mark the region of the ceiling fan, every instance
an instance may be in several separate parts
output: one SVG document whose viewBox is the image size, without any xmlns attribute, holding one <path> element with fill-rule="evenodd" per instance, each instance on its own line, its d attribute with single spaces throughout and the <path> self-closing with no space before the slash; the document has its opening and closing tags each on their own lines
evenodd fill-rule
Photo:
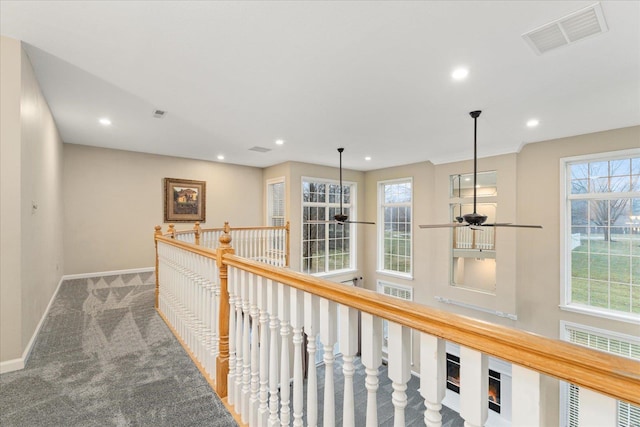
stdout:
<svg viewBox="0 0 640 427">
<path fill-rule="evenodd" d="M 320 223 L 336 223 L 341 225 L 354 223 L 355 224 L 370 224 L 375 225 L 375 222 L 359 221 L 352 221 L 348 219 L 348 215 L 343 214 L 343 193 L 342 170 L 342 154 L 345 148 L 338 148 L 337 151 L 339 152 L 340 160 L 339 166 L 340 176 L 339 188 L 340 208 L 339 213 L 335 215 L 332 220 L 314 220 L 304 221 L 307 223 L 317 224 Z"/>
<path fill-rule="evenodd" d="M 456 217 L 457 222 L 442 224 L 419 225 L 420 228 L 442 228 L 465 227 L 469 227 L 475 230 L 483 230 L 483 227 L 507 227 L 530 228 L 542 228 L 542 225 L 527 225 L 507 223 L 485 223 L 487 216 L 478 214 L 476 209 L 477 203 L 477 118 L 481 115 L 481 110 L 477 110 L 469 113 L 474 120 L 474 146 L 473 201 L 473 213 L 462 215 Z"/>
</svg>

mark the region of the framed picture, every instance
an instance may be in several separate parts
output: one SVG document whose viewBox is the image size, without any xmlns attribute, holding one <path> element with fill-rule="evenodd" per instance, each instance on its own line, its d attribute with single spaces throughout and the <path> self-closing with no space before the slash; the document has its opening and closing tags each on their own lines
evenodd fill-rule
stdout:
<svg viewBox="0 0 640 427">
<path fill-rule="evenodd" d="M 206 196 L 206 181 L 200 181 L 170 178 L 164 178 L 164 222 L 205 222 Z"/>
</svg>

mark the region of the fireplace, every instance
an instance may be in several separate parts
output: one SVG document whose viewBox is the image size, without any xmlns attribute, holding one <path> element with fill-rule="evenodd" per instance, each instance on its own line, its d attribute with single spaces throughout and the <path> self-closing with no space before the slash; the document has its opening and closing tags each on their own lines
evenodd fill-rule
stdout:
<svg viewBox="0 0 640 427">
<path fill-rule="evenodd" d="M 488 405 L 491 410 L 497 413 L 501 413 L 501 375 L 499 372 L 489 369 L 489 376 L 488 381 L 489 385 L 488 390 Z M 460 358 L 454 354 L 446 353 L 447 365 L 447 379 L 446 388 L 458 394 L 460 393 Z"/>
</svg>

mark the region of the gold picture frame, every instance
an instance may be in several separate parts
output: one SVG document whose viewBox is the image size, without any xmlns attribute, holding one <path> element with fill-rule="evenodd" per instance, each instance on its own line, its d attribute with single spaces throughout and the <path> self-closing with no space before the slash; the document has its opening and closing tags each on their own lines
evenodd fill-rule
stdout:
<svg viewBox="0 0 640 427">
<path fill-rule="evenodd" d="M 206 181 L 201 181 L 171 178 L 164 178 L 164 222 L 205 222 L 206 214 Z"/>
</svg>

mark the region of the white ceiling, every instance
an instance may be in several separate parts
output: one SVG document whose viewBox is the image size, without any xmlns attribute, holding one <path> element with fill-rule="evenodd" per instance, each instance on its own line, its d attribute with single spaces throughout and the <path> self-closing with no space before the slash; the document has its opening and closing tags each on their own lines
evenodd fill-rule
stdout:
<svg viewBox="0 0 640 427">
<path fill-rule="evenodd" d="M 345 146 L 344 167 L 367 170 L 428 160 L 438 164 L 473 157 L 473 122 L 467 112 L 478 109 L 484 110 L 478 121 L 478 156 L 517 152 L 526 143 L 640 124 L 640 1 L 603 1 L 602 8 L 609 31 L 537 56 L 520 35 L 593 3 L 589 1 L 86 1 L 1 1 L 1 35 L 23 40 L 64 142 L 217 161 L 217 154 L 224 154 L 225 162 L 263 167 L 291 160 L 337 166 L 337 147 Z M 453 68 L 462 64 L 471 70 L 467 80 L 455 83 L 450 76 Z M 540 119 L 540 126 L 531 130 L 524 125 L 529 118 Z M 248 151 L 254 145 L 273 149 L 265 154 Z M 168 111 L 164 119 L 152 118 L 154 108 Z M 110 127 L 99 126 L 98 118 L 107 116 L 113 121 Z M 278 137 L 287 141 L 280 147 L 273 143 Z"/>
</svg>

